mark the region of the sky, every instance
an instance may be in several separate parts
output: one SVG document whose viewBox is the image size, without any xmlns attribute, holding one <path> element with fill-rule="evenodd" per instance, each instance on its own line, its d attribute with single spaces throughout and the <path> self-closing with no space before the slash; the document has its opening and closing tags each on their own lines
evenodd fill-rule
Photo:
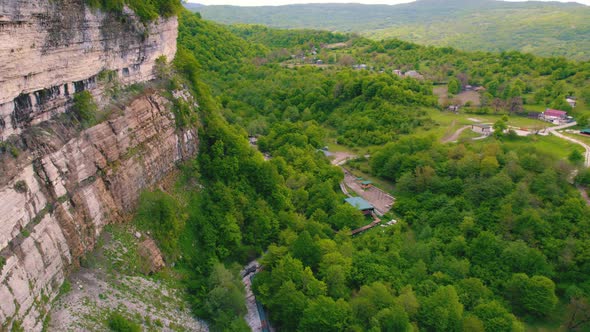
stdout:
<svg viewBox="0 0 590 332">
<path fill-rule="evenodd" d="M 414 2 L 411 0 L 188 0 L 189 2 L 205 4 L 206 5 L 224 5 L 247 6 L 277 5 L 293 4 L 298 3 L 353 3 L 376 4 L 396 4 Z M 590 5 L 590 0 L 578 0 L 574 2 L 583 3 L 581 4 Z M 565 1 L 561 0 L 561 2 L 569 2 Z M 549 1 L 547 0 L 539 0 L 542 1 Z"/>
</svg>

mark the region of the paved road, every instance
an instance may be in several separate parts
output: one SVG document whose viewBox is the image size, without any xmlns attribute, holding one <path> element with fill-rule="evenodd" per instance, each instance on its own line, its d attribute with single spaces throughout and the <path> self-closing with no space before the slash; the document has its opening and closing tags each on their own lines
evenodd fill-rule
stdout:
<svg viewBox="0 0 590 332">
<path fill-rule="evenodd" d="M 558 137 L 569 141 L 579 145 L 583 147 L 585 150 L 585 165 L 586 167 L 590 167 L 590 146 L 587 144 L 583 142 L 557 132 L 557 130 L 563 129 L 574 126 L 578 123 L 574 122 L 573 122 L 564 125 L 548 128 L 547 131 L 552 134 Z"/>
</svg>

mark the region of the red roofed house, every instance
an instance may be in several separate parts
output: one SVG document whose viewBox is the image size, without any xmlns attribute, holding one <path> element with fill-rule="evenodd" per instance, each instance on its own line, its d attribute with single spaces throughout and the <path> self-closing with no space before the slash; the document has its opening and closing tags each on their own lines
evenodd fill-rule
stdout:
<svg viewBox="0 0 590 332">
<path fill-rule="evenodd" d="M 545 112 L 541 113 L 540 118 L 546 121 L 551 122 L 559 122 L 565 120 L 567 116 L 567 112 L 559 110 L 547 109 Z"/>
</svg>

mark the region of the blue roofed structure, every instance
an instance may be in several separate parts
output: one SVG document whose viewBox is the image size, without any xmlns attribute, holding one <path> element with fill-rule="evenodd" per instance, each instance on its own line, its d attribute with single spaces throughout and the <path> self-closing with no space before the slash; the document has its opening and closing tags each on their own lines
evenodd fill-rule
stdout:
<svg viewBox="0 0 590 332">
<path fill-rule="evenodd" d="M 345 199 L 346 202 L 352 206 L 356 208 L 365 214 L 370 214 L 374 212 L 374 206 L 362 198 L 360 197 L 350 197 Z"/>
</svg>

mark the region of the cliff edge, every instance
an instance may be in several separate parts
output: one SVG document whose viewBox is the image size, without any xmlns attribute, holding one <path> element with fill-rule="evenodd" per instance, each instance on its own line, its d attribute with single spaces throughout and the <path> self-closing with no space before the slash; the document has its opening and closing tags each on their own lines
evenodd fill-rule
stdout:
<svg viewBox="0 0 590 332">
<path fill-rule="evenodd" d="M 97 125 L 83 130 L 74 124 L 68 124 L 60 114 L 70 110 L 74 93 L 88 90 L 101 105 L 109 104 L 107 98 L 103 98 L 105 87 L 97 78 L 101 72 L 107 71 L 114 74 L 123 86 L 153 80 L 157 57 L 164 56 L 171 60 L 176 52 L 177 20 L 173 17 L 144 25 L 127 7 L 122 14 L 105 13 L 87 8 L 82 0 L 0 0 L 0 143 L 19 142 L 18 154 L 0 149 L 0 300 L 0 330 L 9 329 L 16 324 L 27 331 L 40 331 L 50 303 L 57 295 L 66 275 L 82 255 L 93 248 L 105 224 L 122 220 L 134 208 L 141 190 L 155 184 L 173 170 L 176 164 L 197 154 L 197 131 L 191 128 L 180 129 L 176 126 L 171 103 L 158 89 L 145 88 L 115 105 L 110 105 L 110 116 Z"/>
</svg>

